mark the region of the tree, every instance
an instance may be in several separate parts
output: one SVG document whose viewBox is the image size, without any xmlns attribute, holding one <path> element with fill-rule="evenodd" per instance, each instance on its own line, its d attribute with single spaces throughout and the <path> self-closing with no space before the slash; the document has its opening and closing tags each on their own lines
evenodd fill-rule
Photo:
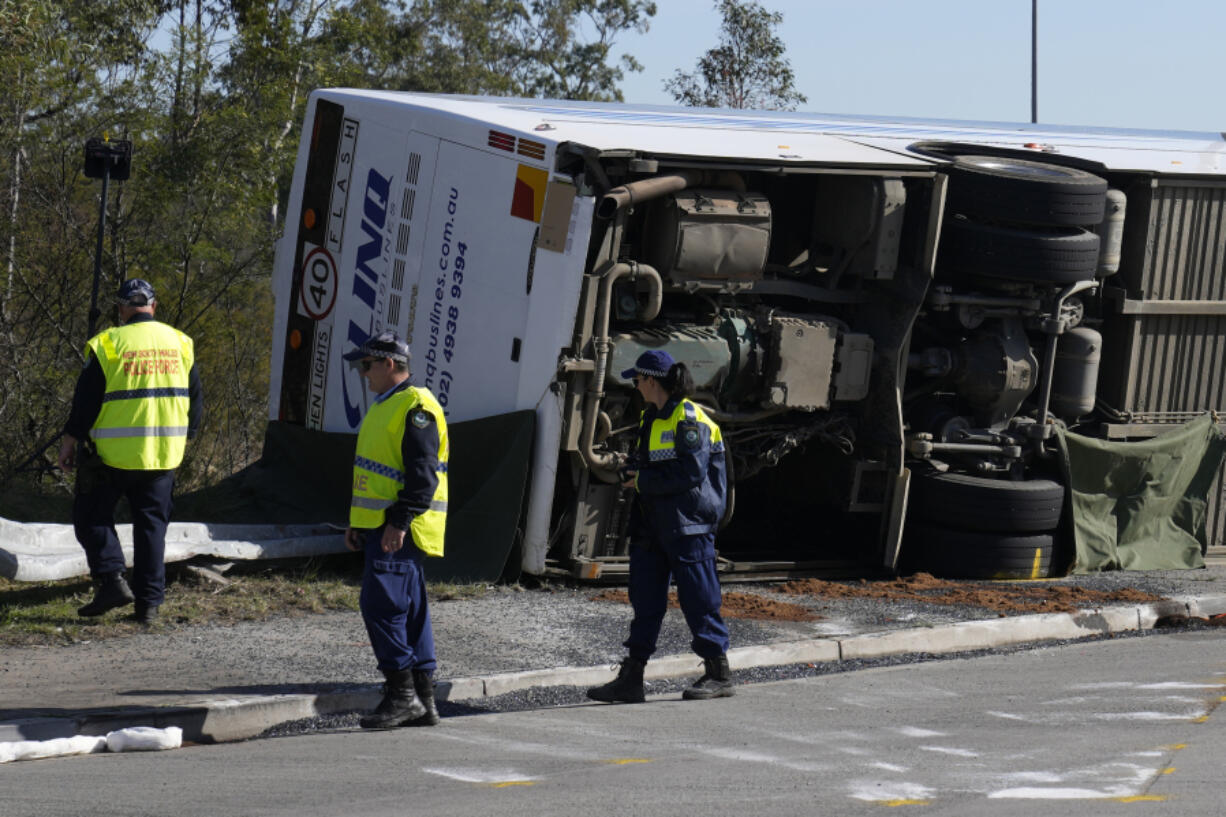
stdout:
<svg viewBox="0 0 1226 817">
<path fill-rule="evenodd" d="M 794 74 L 784 54 L 785 46 L 773 30 L 782 23 L 783 15 L 779 12 L 769 12 L 756 2 L 739 0 L 718 0 L 716 6 L 723 18 L 719 45 L 700 58 L 695 73 L 676 71 L 671 79 L 665 81 L 664 88 L 679 102 L 689 106 L 773 110 L 793 110 L 808 99 L 794 87 Z"/>
<path fill-rule="evenodd" d="M 629 29 L 645 34 L 656 11 L 655 3 L 641 0 L 533 0 L 531 14 L 523 28 L 525 53 L 529 58 L 518 91 L 525 96 L 604 101 L 622 101 L 622 96 L 616 85 L 624 76 L 624 70 L 642 71 L 641 65 L 630 55 L 623 56 L 621 66 L 607 64 L 608 57 L 618 35 Z M 580 40 L 575 32 L 591 29 L 597 36 L 587 41 Z"/>
<path fill-rule="evenodd" d="M 657 6 L 649 0 L 429 0 L 414 0 L 411 5 L 398 4 L 398 14 L 378 0 L 356 2 L 338 17 L 329 37 L 338 54 L 349 54 L 349 63 L 360 67 L 363 75 L 352 79 L 352 84 L 418 92 L 522 96 L 611 101 L 623 99 L 617 85 L 628 71 L 641 71 L 641 65 L 628 54 L 616 65 L 608 61 L 617 37 L 627 31 L 645 32 Z M 371 37 L 371 30 L 383 31 L 382 37 Z"/>
<path fill-rule="evenodd" d="M 85 139 L 104 135 L 133 142 L 132 177 L 110 185 L 101 282 L 102 329 L 113 315 L 109 298 L 119 281 L 137 276 L 152 281 L 158 293 L 158 316 L 194 336 L 207 405 L 203 427 L 179 471 L 181 491 L 212 484 L 259 457 L 266 420 L 273 309 L 270 275 L 310 88 L 339 85 L 440 92 L 616 99 L 623 71 L 637 68 L 632 58 L 613 65 L 608 58 L 615 37 L 628 30 L 644 31 L 656 7 L 646 0 L 0 0 L 0 517 L 5 515 L 16 469 L 32 459 L 58 490 L 70 481 L 52 469 L 49 448 L 67 417 L 76 375 L 83 365 L 101 185 L 81 173 Z"/>
</svg>

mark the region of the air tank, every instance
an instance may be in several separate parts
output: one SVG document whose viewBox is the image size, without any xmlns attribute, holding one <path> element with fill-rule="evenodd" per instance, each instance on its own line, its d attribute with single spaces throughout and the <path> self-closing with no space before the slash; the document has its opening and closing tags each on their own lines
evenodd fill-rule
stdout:
<svg viewBox="0 0 1226 817">
<path fill-rule="evenodd" d="M 1126 195 L 1118 189 L 1111 189 L 1107 191 L 1104 219 L 1098 229 L 1100 237 L 1100 253 L 1096 277 L 1105 278 L 1118 272 L 1120 267 L 1126 206 Z"/>
<path fill-rule="evenodd" d="M 1092 412 L 1095 405 L 1098 373 L 1101 355 L 1102 337 L 1098 331 L 1080 325 L 1059 336 L 1053 376 L 1050 409 L 1056 416 L 1069 421 L 1073 421 Z"/>
</svg>

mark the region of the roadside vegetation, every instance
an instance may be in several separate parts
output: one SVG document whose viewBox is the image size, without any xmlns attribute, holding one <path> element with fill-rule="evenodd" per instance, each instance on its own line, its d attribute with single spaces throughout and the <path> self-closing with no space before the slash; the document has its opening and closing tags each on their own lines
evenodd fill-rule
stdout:
<svg viewBox="0 0 1226 817">
<path fill-rule="evenodd" d="M 131 607 L 120 608 L 95 620 L 78 618 L 76 610 L 92 598 L 92 586 L 86 578 L 47 582 L 18 582 L 0 578 L 0 646 L 58 646 L 190 626 L 227 626 L 239 623 L 347 610 L 357 615 L 361 576 L 361 558 L 355 554 L 306 560 L 288 564 L 243 565 L 222 575 L 204 565 L 168 564 L 166 601 L 158 621 L 148 628 L 127 620 Z M 479 597 L 487 591 L 487 585 L 478 584 L 429 583 L 427 591 L 432 602 Z"/>
<path fill-rule="evenodd" d="M 391 3 L 354 0 L 0 0 L 0 358 L 0 488 L 41 472 L 47 493 L 66 492 L 71 482 L 52 466 L 58 437 L 85 354 L 96 254 L 100 249 L 99 330 L 114 320 L 110 297 L 121 280 L 147 278 L 158 292 L 158 318 L 192 335 L 207 400 L 203 425 L 177 475 L 181 491 L 213 484 L 259 457 L 267 414 L 273 304 L 270 275 L 309 92 L 316 87 L 345 86 L 414 91 L 601 100 L 621 100 L 620 81 L 640 64 L 613 51 L 619 39 L 645 33 L 656 8 L 649 0 L 419 0 Z M 108 185 L 104 236 L 99 237 L 101 180 L 84 176 L 84 148 L 90 137 L 131 142 L 130 176 Z"/>
<path fill-rule="evenodd" d="M 0 0 L 0 431 L 0 494 L 20 487 L 32 500 L 0 511 L 7 518 L 58 521 L 72 480 L 53 466 L 90 330 L 91 295 L 99 284 L 97 331 L 113 321 L 110 295 L 123 279 L 145 277 L 158 291 L 158 318 L 192 335 L 206 399 L 204 422 L 177 474 L 177 490 L 188 492 L 213 485 L 260 457 L 267 417 L 273 298 L 270 278 L 274 246 L 285 228 L 287 199 L 309 92 L 318 87 L 340 86 L 422 92 L 621 102 L 623 79 L 643 68 L 630 51 L 642 48 L 657 7 L 653 0 L 411 0 L 393 3 L 362 0 Z M 724 19 L 720 45 L 705 56 L 693 75 L 678 73 L 673 96 L 682 103 L 791 108 L 801 101 L 775 29 L 783 19 L 752 0 L 714 0 L 706 9 Z M 104 187 L 84 174 L 84 146 L 91 137 L 131 142 L 131 174 Z M 105 232 L 99 237 L 100 204 L 105 204 Z"/>
</svg>

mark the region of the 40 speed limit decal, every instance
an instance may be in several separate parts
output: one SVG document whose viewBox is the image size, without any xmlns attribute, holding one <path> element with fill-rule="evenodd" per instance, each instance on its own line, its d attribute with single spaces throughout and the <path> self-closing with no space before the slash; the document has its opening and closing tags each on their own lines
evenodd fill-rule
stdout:
<svg viewBox="0 0 1226 817">
<path fill-rule="evenodd" d="M 338 286 L 338 277 L 337 266 L 330 252 L 325 248 L 304 241 L 304 256 L 298 312 L 302 315 L 316 321 L 322 320 L 331 312 L 336 301 Z"/>
</svg>

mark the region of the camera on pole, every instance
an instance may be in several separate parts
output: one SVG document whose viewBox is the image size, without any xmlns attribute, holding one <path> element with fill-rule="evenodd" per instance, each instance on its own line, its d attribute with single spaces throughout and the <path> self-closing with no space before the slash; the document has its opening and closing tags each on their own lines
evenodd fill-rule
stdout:
<svg viewBox="0 0 1226 817">
<path fill-rule="evenodd" d="M 131 162 L 132 146 L 131 140 L 118 140 L 112 141 L 95 137 L 87 140 L 85 147 L 85 159 L 84 172 L 87 178 L 109 178 L 118 181 L 129 179 Z"/>
<path fill-rule="evenodd" d="M 88 323 L 88 338 L 93 336 L 100 312 L 97 306 L 101 275 L 101 266 L 109 180 L 123 181 L 129 178 L 131 165 L 132 143 L 128 140 L 114 140 L 94 137 L 87 140 L 85 147 L 84 175 L 89 178 L 102 178 L 103 184 L 100 205 L 93 283 Z"/>
<path fill-rule="evenodd" d="M 84 175 L 89 178 L 101 178 L 103 182 L 100 206 L 91 303 L 88 321 L 88 337 L 93 337 L 97 319 L 100 315 L 97 305 L 101 273 L 101 264 L 109 182 L 112 178 L 118 181 L 128 180 L 130 174 L 132 143 L 128 140 L 112 140 L 94 137 L 87 140 L 84 152 Z M 45 462 L 44 453 L 60 439 L 61 434 L 57 433 L 14 469 L 12 473 L 40 472 L 54 472 L 55 466 Z"/>
</svg>

